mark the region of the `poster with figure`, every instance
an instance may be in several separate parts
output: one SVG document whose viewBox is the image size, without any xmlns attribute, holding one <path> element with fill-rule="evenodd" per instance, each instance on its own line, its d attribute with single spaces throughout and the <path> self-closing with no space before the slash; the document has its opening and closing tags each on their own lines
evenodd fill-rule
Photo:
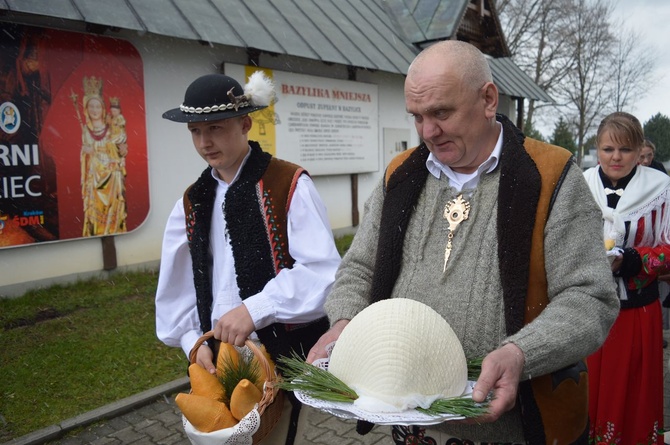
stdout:
<svg viewBox="0 0 670 445">
<path fill-rule="evenodd" d="M 37 243 L 122 234 L 134 230 L 144 222 L 149 212 L 149 196 L 143 75 L 142 62 L 138 52 L 129 42 L 108 37 L 18 25 L 8 25 L 0 36 L 0 248 L 23 246 Z"/>
</svg>

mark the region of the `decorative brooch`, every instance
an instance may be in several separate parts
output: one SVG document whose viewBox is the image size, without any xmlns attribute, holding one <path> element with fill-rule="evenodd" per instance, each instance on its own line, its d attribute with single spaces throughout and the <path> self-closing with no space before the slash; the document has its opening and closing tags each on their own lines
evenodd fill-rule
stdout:
<svg viewBox="0 0 670 445">
<path fill-rule="evenodd" d="M 450 256 L 452 248 L 452 240 L 454 236 L 454 232 L 459 225 L 464 221 L 468 219 L 470 208 L 470 203 L 464 200 L 462 194 L 457 197 L 446 204 L 443 216 L 449 223 L 449 230 L 447 242 L 445 250 L 443 272 L 445 272 L 448 260 Z"/>
</svg>

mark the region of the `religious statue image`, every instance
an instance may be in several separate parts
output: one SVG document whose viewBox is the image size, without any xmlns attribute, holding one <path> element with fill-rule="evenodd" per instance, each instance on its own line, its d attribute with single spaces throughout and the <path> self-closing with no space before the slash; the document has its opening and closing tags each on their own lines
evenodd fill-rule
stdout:
<svg viewBox="0 0 670 445">
<path fill-rule="evenodd" d="M 111 135 L 111 140 L 119 147 L 125 145 L 124 151 L 127 156 L 127 144 L 126 121 L 122 113 L 119 97 L 110 97 L 110 113 L 107 118 L 107 123 L 108 123 Z M 125 162 L 125 156 L 124 154 L 121 160 L 122 171 L 124 176 L 126 175 Z"/>
<path fill-rule="evenodd" d="M 110 103 L 109 118 L 103 95 L 103 79 L 93 76 L 83 78 L 84 97 L 81 103 L 86 121 L 82 121 L 76 93 L 72 92 L 71 96 L 82 131 L 81 164 L 81 185 L 84 215 L 82 236 L 98 236 L 126 232 L 127 207 L 125 197 L 125 159 L 128 153 L 128 146 L 126 142 L 125 121 L 121 112 L 119 98 L 111 98 Z"/>
</svg>

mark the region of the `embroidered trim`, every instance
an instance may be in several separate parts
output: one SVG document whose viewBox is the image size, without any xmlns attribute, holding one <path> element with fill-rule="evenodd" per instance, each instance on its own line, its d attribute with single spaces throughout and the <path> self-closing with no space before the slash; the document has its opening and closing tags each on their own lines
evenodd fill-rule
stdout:
<svg viewBox="0 0 670 445">
<path fill-rule="evenodd" d="M 280 231 L 279 223 L 275 217 L 274 205 L 270 189 L 265 190 L 262 178 L 259 184 L 261 192 L 261 203 L 264 215 L 265 215 L 268 238 L 272 251 L 275 269 L 276 274 L 281 270 L 288 267 L 286 251 L 287 251 L 287 244 Z"/>
<path fill-rule="evenodd" d="M 621 443 L 622 432 L 620 427 L 615 424 L 615 422 L 607 420 L 603 425 L 600 424 L 596 426 L 592 424 L 590 427 L 590 443 L 594 443 L 598 445 L 617 445 Z M 653 422 L 654 423 L 651 431 L 647 435 L 646 444 L 656 444 L 659 439 L 659 420 Z M 637 442 L 641 444 L 644 442 Z"/>
<path fill-rule="evenodd" d="M 191 209 L 186 215 L 186 228 L 187 240 L 190 248 L 192 243 L 195 229 L 196 221 L 195 212 Z"/>
</svg>

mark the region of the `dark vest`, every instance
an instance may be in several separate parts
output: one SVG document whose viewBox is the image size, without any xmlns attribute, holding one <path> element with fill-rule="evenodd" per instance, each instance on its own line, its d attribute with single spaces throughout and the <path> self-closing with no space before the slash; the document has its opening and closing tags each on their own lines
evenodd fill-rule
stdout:
<svg viewBox="0 0 670 445">
<path fill-rule="evenodd" d="M 549 304 L 544 256 L 544 230 L 553 202 L 565 175 L 573 164 L 571 154 L 566 150 L 531 139 L 525 139 L 522 133 L 505 117 L 499 115 L 498 119 L 503 126 L 503 146 L 499 164 L 500 174 L 497 220 L 499 271 L 502 284 L 507 335 L 512 335 L 534 319 Z M 581 362 L 550 374 L 520 382 L 518 396 L 526 441 L 530 444 L 588 444 L 588 389 L 586 364 Z M 422 191 L 429 173 L 425 163 L 429 154 L 427 147 L 423 144 L 393 159 L 387 170 L 385 194 L 371 295 L 373 302 L 390 296 L 399 273 L 401 251 L 412 210 Z"/>
<path fill-rule="evenodd" d="M 258 293 L 283 269 L 293 267 L 294 259 L 290 256 L 287 228 L 287 216 L 293 194 L 299 177 L 307 172 L 297 165 L 275 158 L 263 151 L 255 141 L 249 141 L 251 153 L 238 178 L 227 190 L 224 208 L 224 213 L 234 259 L 236 279 L 242 300 Z M 209 250 L 212 212 L 218 183 L 211 175 L 211 168 L 207 168 L 196 182 L 189 187 L 184 194 L 184 202 L 187 233 L 192 260 L 198 312 L 202 333 L 211 330 L 211 314 L 213 299 L 210 271 L 211 263 Z M 289 325 L 277 323 L 255 331 L 276 362 L 279 355 L 290 356 L 290 350 L 307 352 L 329 325 L 325 317 L 315 322 L 302 325 Z"/>
</svg>

